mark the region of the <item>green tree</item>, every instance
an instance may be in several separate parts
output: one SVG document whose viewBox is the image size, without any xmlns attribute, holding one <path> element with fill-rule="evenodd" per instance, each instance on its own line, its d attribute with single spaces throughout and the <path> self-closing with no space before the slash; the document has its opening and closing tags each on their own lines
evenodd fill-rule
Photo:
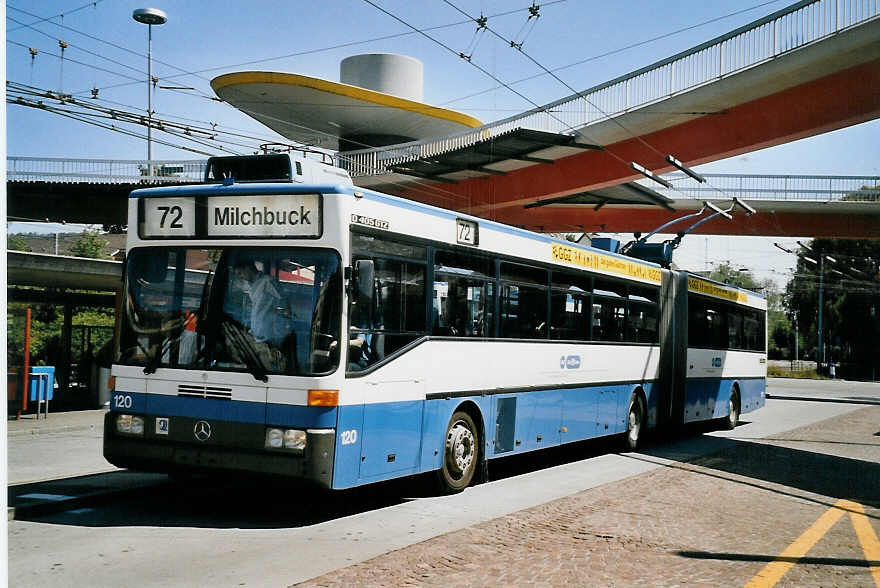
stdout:
<svg viewBox="0 0 880 588">
<path fill-rule="evenodd" d="M 32 250 L 23 236 L 19 235 L 7 235 L 7 249 L 16 251 L 31 252 Z"/>
<path fill-rule="evenodd" d="M 102 239 L 97 231 L 84 230 L 82 235 L 70 250 L 71 254 L 76 257 L 103 259 L 108 257 L 104 250 L 109 243 L 109 241 Z"/>
<path fill-rule="evenodd" d="M 818 341 L 819 289 L 821 284 L 823 297 L 822 321 L 824 360 L 843 364 L 843 377 L 880 378 L 880 270 L 880 241 L 863 239 L 815 239 L 798 252 L 795 276 L 786 288 L 789 318 L 796 321 L 804 340 L 804 350 L 808 356 L 816 358 Z"/>
<path fill-rule="evenodd" d="M 721 263 L 714 267 L 709 276 L 710 279 L 737 287 L 755 291 L 762 289 L 763 287 L 752 275 L 749 271 L 737 269 L 726 263 Z"/>
</svg>

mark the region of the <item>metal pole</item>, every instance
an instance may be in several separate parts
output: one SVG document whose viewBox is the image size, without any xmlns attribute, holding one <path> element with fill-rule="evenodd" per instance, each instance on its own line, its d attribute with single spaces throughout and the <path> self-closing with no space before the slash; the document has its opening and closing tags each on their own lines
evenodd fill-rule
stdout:
<svg viewBox="0 0 880 588">
<path fill-rule="evenodd" d="M 29 378 L 30 361 L 31 323 L 32 309 L 27 307 L 25 318 L 25 336 L 23 360 L 23 378 L 22 403 L 21 410 L 17 415 L 20 420 L 22 412 L 27 411 L 27 401 Z"/>
<path fill-rule="evenodd" d="M 152 37 L 152 24 L 148 24 L 148 111 L 147 148 L 148 170 L 149 176 L 151 179 L 153 175 L 151 134 L 152 126 L 152 61 L 151 57 Z"/>
<path fill-rule="evenodd" d="M 818 323 L 817 336 L 818 338 L 816 360 L 820 370 L 824 363 L 825 355 L 823 345 L 823 299 L 824 277 L 824 254 L 820 252 L 820 277 L 818 295 Z"/>
</svg>

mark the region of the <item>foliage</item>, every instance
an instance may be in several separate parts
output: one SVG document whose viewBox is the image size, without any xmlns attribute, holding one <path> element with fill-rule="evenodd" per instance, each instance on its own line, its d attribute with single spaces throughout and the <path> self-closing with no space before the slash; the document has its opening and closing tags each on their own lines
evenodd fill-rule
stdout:
<svg viewBox="0 0 880 588">
<path fill-rule="evenodd" d="M 816 358 L 818 342 L 819 290 L 821 285 L 823 297 L 822 311 L 824 360 L 843 364 L 843 375 L 851 377 L 871 376 L 870 370 L 880 364 L 880 261 L 880 241 L 844 239 L 815 239 L 798 252 L 795 276 L 786 289 L 789 318 L 797 323 L 804 340 L 805 355 Z"/>
<path fill-rule="evenodd" d="M 815 368 L 804 370 L 792 370 L 783 368 L 776 366 L 768 366 L 768 377 L 790 378 L 799 379 L 828 379 L 825 377 L 818 375 Z"/>
<path fill-rule="evenodd" d="M 30 360 L 32 365 L 55 365 L 60 361 L 61 345 L 61 333 L 63 325 L 63 313 L 56 310 L 56 304 L 29 304 L 17 302 L 9 302 L 7 312 L 7 364 L 11 366 L 22 365 L 24 350 L 26 310 L 29 305 L 32 309 Z M 80 346 L 78 338 L 80 331 L 77 326 L 114 327 L 114 310 L 110 308 L 93 308 L 74 312 L 72 319 L 74 340 L 72 349 L 75 356 Z M 91 344 L 94 353 L 112 337 L 112 329 L 106 328 L 92 334 Z"/>
<path fill-rule="evenodd" d="M 7 250 L 30 252 L 32 251 L 31 247 L 28 244 L 26 239 L 20 235 L 7 235 Z"/>
<path fill-rule="evenodd" d="M 101 238 L 98 231 L 84 230 L 82 235 L 73 246 L 70 251 L 73 256 L 86 258 L 105 259 L 108 257 L 103 251 L 110 242 Z"/>
</svg>

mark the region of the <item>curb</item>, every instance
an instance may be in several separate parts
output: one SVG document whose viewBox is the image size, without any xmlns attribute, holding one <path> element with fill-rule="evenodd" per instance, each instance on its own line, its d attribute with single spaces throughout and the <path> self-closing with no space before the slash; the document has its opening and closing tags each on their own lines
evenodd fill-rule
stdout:
<svg viewBox="0 0 880 588">
<path fill-rule="evenodd" d="M 764 398 L 771 399 L 818 402 L 845 404 L 874 405 L 880 405 L 880 399 L 876 400 L 867 400 L 846 398 L 826 397 L 817 397 L 793 395 L 789 395 L 773 394 L 767 393 Z"/>
<path fill-rule="evenodd" d="M 88 425 L 72 425 L 60 426 L 55 428 L 39 427 L 35 427 L 26 429 L 14 430 L 7 430 L 7 437 L 21 437 L 35 435 L 45 435 L 59 433 L 92 430 L 96 429 L 100 425 L 90 424 Z"/>
</svg>

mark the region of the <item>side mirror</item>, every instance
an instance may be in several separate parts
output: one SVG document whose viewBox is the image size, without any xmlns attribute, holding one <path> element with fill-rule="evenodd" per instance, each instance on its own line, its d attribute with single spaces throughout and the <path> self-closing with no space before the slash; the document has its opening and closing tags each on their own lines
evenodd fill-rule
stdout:
<svg viewBox="0 0 880 588">
<path fill-rule="evenodd" d="M 354 265 L 354 278 L 356 286 L 356 294 L 358 302 L 368 308 L 372 307 L 375 268 L 373 260 L 357 260 Z"/>
</svg>

